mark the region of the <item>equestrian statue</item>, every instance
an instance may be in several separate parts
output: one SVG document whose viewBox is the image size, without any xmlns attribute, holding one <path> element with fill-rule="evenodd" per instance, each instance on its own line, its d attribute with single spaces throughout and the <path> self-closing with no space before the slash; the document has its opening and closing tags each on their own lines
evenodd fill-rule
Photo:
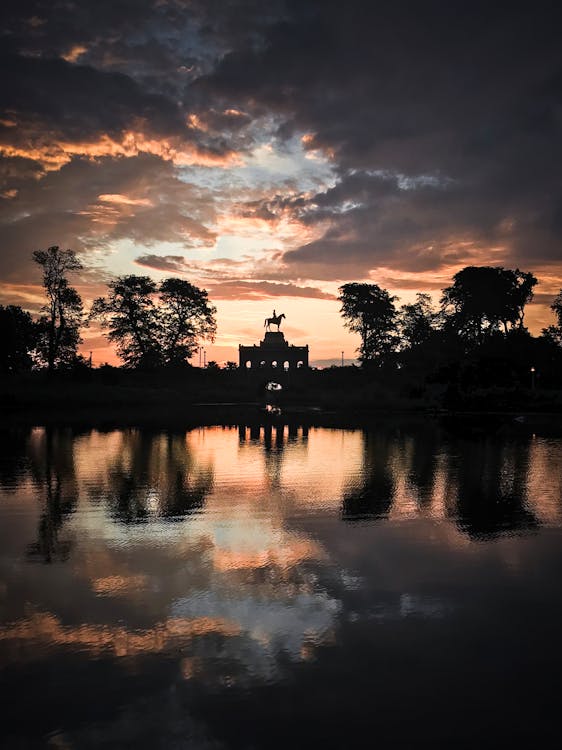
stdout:
<svg viewBox="0 0 562 750">
<path fill-rule="evenodd" d="M 273 311 L 273 316 L 265 319 L 264 323 L 264 327 L 269 331 L 272 325 L 276 325 L 279 333 L 280 328 L 281 320 L 286 317 L 284 313 L 277 315 L 275 309 Z"/>
</svg>

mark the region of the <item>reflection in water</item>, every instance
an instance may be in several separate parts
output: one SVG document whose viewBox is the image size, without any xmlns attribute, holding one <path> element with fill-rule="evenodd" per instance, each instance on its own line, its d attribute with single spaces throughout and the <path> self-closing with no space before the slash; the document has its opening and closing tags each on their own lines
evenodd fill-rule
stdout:
<svg viewBox="0 0 562 750">
<path fill-rule="evenodd" d="M 472 536 L 477 538 L 521 530 L 529 530 L 537 527 L 537 519 L 529 507 L 527 491 L 530 462 L 530 440 L 513 443 L 507 443 L 493 439 L 483 439 L 475 443 L 465 445 L 463 453 L 458 462 L 458 474 L 457 478 L 458 496 L 455 513 L 459 527 Z"/>
<path fill-rule="evenodd" d="M 412 745 L 419 734 L 457 740 L 463 697 L 485 707 L 500 699 L 503 713 L 516 719 L 510 653 L 518 652 L 518 671 L 529 686 L 545 676 L 537 671 L 542 659 L 558 663 L 554 646 L 562 619 L 562 599 L 556 583 L 562 566 L 560 549 L 562 441 L 520 437 L 451 437 L 434 426 L 342 431 L 279 423 L 250 424 L 232 428 L 201 428 L 180 434 L 137 430 L 87 431 L 42 428 L 6 434 L 0 464 L 0 688 L 7 686 L 5 731 L 13 746 L 26 746 L 50 736 L 58 746 L 234 747 L 343 746 L 356 743 L 366 720 L 366 696 L 380 707 L 379 730 L 396 733 L 378 736 L 384 746 Z M 468 746 L 485 736 L 505 738 L 506 724 L 477 713 L 466 731 Z M 546 709 L 519 681 L 517 696 L 531 716 Z M 75 696 L 76 685 L 89 685 L 97 700 Z M 412 718 L 411 731 L 394 714 L 398 705 Z M 436 700 L 442 708 L 437 726 L 427 727 Z M 54 672 L 58 678 L 46 696 L 33 686 L 47 683 Z M 350 720 L 347 730 L 336 720 L 335 702 Z M 474 684 L 475 664 L 487 674 L 486 684 Z M 525 652 L 530 620 L 535 636 Z M 26 710 L 33 710 L 36 722 L 26 722 Z M 25 692 L 27 709 L 16 701 Z"/>
<path fill-rule="evenodd" d="M 107 487 L 104 492 L 113 517 L 126 523 L 143 522 L 155 517 L 176 520 L 201 509 L 212 486 L 213 476 L 211 466 L 199 466 L 188 446 L 183 435 L 156 435 L 142 431 L 132 430 L 123 434 L 121 449 L 108 470 Z"/>
<path fill-rule="evenodd" d="M 60 538 L 59 534 L 68 516 L 75 511 L 78 495 L 73 457 L 73 437 L 72 431 L 47 428 L 44 432 L 34 431 L 30 447 L 30 473 L 39 493 L 43 494 L 42 510 L 38 526 L 37 540 L 29 544 L 27 550 L 28 557 L 33 560 L 48 563 L 58 560 L 63 562 L 68 558 L 72 544 L 69 539 Z"/>
<path fill-rule="evenodd" d="M 394 481 L 391 462 L 394 443 L 388 435 L 372 434 L 365 434 L 363 438 L 363 458 L 360 474 L 352 481 L 342 500 L 342 518 L 351 521 L 384 516 L 388 514 L 392 506 L 394 491 Z"/>
</svg>

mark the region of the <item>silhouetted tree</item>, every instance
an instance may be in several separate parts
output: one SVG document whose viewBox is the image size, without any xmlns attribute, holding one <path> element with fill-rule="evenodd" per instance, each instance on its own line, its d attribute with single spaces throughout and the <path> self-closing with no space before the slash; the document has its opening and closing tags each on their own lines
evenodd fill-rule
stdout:
<svg viewBox="0 0 562 750">
<path fill-rule="evenodd" d="M 151 367 L 162 363 L 162 354 L 160 340 L 160 321 L 154 299 L 157 289 L 155 282 L 147 276 L 129 275 L 119 277 L 109 284 L 109 293 L 107 298 L 99 298 L 94 301 L 90 314 L 90 318 L 99 320 L 102 328 L 109 329 L 108 339 L 116 344 L 117 352 L 128 367 Z"/>
<path fill-rule="evenodd" d="M 562 288 L 559 293 L 550 306 L 550 309 L 556 314 L 557 323 L 542 330 L 542 335 L 559 345 L 562 345 Z"/>
<path fill-rule="evenodd" d="M 168 278 L 158 287 L 154 281 L 146 276 L 129 275 L 120 277 L 109 284 L 109 294 L 107 298 L 99 298 L 95 300 L 90 314 L 90 318 L 99 320 L 103 328 L 109 329 L 109 339 L 117 344 L 117 352 L 129 367 L 151 367 L 184 363 L 195 349 L 199 338 L 204 337 L 213 340 L 216 329 L 215 315 L 217 309 L 209 303 L 207 292 L 182 279 Z"/>
<path fill-rule="evenodd" d="M 388 291 L 375 284 L 361 283 L 347 283 L 339 288 L 340 294 L 338 299 L 342 303 L 341 312 L 347 328 L 361 336 L 361 345 L 359 349 L 359 357 L 363 364 L 369 361 L 378 360 L 381 364 L 384 359 L 395 347 L 398 341 L 397 332 L 397 313 L 394 303 L 397 298 L 389 295 Z"/>
<path fill-rule="evenodd" d="M 0 372 L 10 373 L 30 370 L 32 365 L 32 353 L 36 346 L 38 330 L 30 315 L 18 306 L 9 305 L 5 307 L 0 306 Z"/>
<path fill-rule="evenodd" d="M 43 314 L 38 323 L 39 338 L 37 350 L 39 356 L 46 364 L 50 372 L 59 366 L 70 364 L 76 360 L 78 345 L 81 341 L 80 332 L 83 316 L 83 309 L 81 297 L 73 287 L 69 286 L 67 274 L 82 269 L 82 265 L 72 250 L 61 250 L 57 245 L 33 253 L 33 258 L 43 269 L 43 284 L 48 299 L 47 303 L 42 309 Z"/>
<path fill-rule="evenodd" d="M 163 359 L 166 364 L 177 364 L 185 362 L 193 353 L 197 346 L 198 339 L 203 338 L 213 341 L 216 331 L 216 308 L 209 303 L 207 292 L 193 285 L 187 281 L 177 278 L 169 278 L 160 283 L 160 330 Z"/>
<path fill-rule="evenodd" d="M 416 302 L 404 305 L 400 308 L 399 323 L 400 334 L 403 342 L 409 348 L 423 344 L 428 340 L 435 328 L 438 317 L 438 315 L 433 309 L 431 296 L 423 293 L 416 294 Z"/>
<path fill-rule="evenodd" d="M 448 325 L 453 328 L 470 343 L 482 343 L 484 336 L 502 328 L 506 334 L 510 326 L 523 328 L 524 307 L 532 298 L 537 279 L 530 273 L 498 267 L 480 266 L 467 266 L 453 277 L 453 285 L 444 289 L 441 302 L 443 311 L 447 316 Z"/>
</svg>

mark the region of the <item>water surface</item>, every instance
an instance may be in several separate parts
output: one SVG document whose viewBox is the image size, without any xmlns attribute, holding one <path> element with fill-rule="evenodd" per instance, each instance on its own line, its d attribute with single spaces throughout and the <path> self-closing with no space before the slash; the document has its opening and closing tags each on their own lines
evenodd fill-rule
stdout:
<svg viewBox="0 0 562 750">
<path fill-rule="evenodd" d="M 521 435 L 453 436 L 435 427 L 386 426 L 368 431 L 259 426 L 211 427 L 174 433 L 131 429 L 106 431 L 39 428 L 3 432 L 0 445 L 0 684 L 3 700 L 1 731 L 5 747 L 287 748 L 410 747 L 501 747 L 517 740 L 536 747 L 559 740 L 559 700 L 562 678 L 562 559 L 561 440 Z"/>
</svg>

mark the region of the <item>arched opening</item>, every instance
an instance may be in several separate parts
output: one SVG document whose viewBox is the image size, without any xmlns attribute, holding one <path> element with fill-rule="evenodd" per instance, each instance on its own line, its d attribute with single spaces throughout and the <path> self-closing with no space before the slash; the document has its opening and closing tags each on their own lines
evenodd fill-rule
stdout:
<svg viewBox="0 0 562 750">
<path fill-rule="evenodd" d="M 261 362 L 260 360 L 259 366 L 260 368 L 264 368 L 266 366 L 266 362 L 262 360 Z"/>
<path fill-rule="evenodd" d="M 273 360 L 271 364 L 272 369 L 273 368 L 277 368 L 278 364 L 277 360 Z"/>
<path fill-rule="evenodd" d="M 297 368 L 299 369 L 305 366 L 303 361 L 298 361 L 297 364 Z"/>
<path fill-rule="evenodd" d="M 283 364 L 283 367 L 285 371 L 289 370 L 290 366 L 290 365 L 289 361 L 285 361 Z"/>
<path fill-rule="evenodd" d="M 252 364 L 250 360 L 248 360 L 247 362 L 246 360 L 245 366 L 248 370 L 249 369 L 252 367 Z"/>
</svg>

